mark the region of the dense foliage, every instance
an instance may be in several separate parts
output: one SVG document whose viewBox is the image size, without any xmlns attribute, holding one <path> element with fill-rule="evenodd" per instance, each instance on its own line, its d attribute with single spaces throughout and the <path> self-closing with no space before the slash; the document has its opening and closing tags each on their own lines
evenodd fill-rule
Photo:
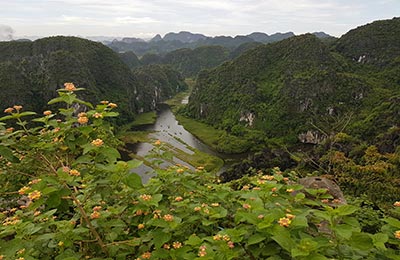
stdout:
<svg viewBox="0 0 400 260">
<path fill-rule="evenodd" d="M 169 53 L 164 56 L 163 61 L 164 63 L 169 64 L 175 69 L 181 72 L 184 77 L 195 77 L 201 70 L 213 68 L 221 64 L 229 58 L 229 50 L 223 47 L 219 46 L 203 46 L 205 47 L 200 47 L 193 50 L 189 49 L 180 49 Z"/>
<path fill-rule="evenodd" d="M 89 90 L 83 94 L 84 98 L 92 102 L 110 98 L 119 103 L 121 108 L 127 115 L 131 115 L 140 109 L 135 100 L 135 92 L 141 92 L 139 84 L 128 68 L 118 57 L 116 53 L 99 43 L 73 37 L 50 37 L 31 42 L 0 42 L 0 56 L 1 72 L 0 89 L 6 92 L 1 97 L 0 103 L 6 106 L 17 104 L 24 104 L 27 108 L 36 111 L 42 111 L 46 105 L 47 100 L 56 96 L 56 90 L 61 87 L 64 82 L 72 80 L 78 85 Z"/>
<path fill-rule="evenodd" d="M 112 128 L 106 119 L 118 115 L 114 111 L 116 104 L 105 101 L 86 113 L 74 114 L 74 103 L 87 103 L 77 98 L 75 85 L 67 83 L 64 90 L 58 90 L 59 96 L 48 103 L 66 103 L 66 107 L 56 113 L 45 111 L 43 116 L 33 120 L 42 126 L 27 129 L 25 118 L 35 113 L 24 112 L 21 106 L 6 108 L 7 116 L 0 119 L 18 122 L 18 129 L 11 129 L 2 124 L 0 139 L 2 197 L 0 219 L 0 258 L 8 259 L 225 259 L 398 259 L 400 250 L 400 220 L 392 217 L 383 218 L 383 227 L 376 233 L 362 232 L 359 220 L 353 216 L 359 208 L 351 205 L 341 205 L 323 190 L 306 189 L 294 182 L 296 173 L 283 173 L 278 168 L 270 172 L 260 171 L 257 176 L 226 184 L 220 184 L 217 178 L 204 171 L 200 166 L 194 173 L 181 165 L 158 171 L 148 184 L 144 185 L 134 170 L 141 162 L 134 160 L 126 162 L 120 161 Z M 154 158 L 164 157 L 163 144 L 157 141 Z M 400 213 L 400 202 L 395 202 L 393 212 Z"/>
<path fill-rule="evenodd" d="M 186 90 L 187 86 L 181 74 L 169 66 L 163 65 L 150 65 L 146 66 L 142 66 L 134 69 L 133 73 L 143 87 L 143 97 L 139 97 L 139 104 L 143 107 L 145 111 L 155 110 L 157 104 L 165 100 L 170 98 L 179 92 Z M 147 102 L 148 100 L 152 100 L 152 102 Z"/>
<path fill-rule="evenodd" d="M 74 81 L 80 87 L 86 88 L 87 92 L 79 95 L 92 102 L 98 102 L 105 99 L 112 99 L 119 103 L 124 119 L 132 118 L 134 114 L 154 108 L 154 102 L 162 101 L 162 97 L 168 97 L 181 89 L 176 85 L 183 86 L 183 82 L 177 74 L 168 68 L 163 67 L 156 71 L 150 69 L 146 74 L 156 73 L 161 75 L 154 75 L 155 79 L 167 74 L 171 81 L 164 81 L 162 86 L 158 83 L 157 87 L 162 89 L 167 95 L 156 97 L 154 82 L 140 79 L 130 70 L 128 66 L 133 67 L 140 64 L 134 53 L 119 54 L 124 62 L 110 49 L 99 43 L 73 37 L 50 37 L 31 42 L 0 42 L 0 88 L 2 92 L 0 103 L 7 107 L 16 104 L 25 104 L 26 108 L 41 112 L 46 106 L 47 100 L 56 96 L 57 91 L 65 81 Z"/>
<path fill-rule="evenodd" d="M 312 140 L 302 140 L 306 142 L 319 143 L 322 139 L 346 129 L 351 134 L 363 139 L 372 140 L 392 126 L 398 124 L 399 98 L 399 53 L 398 49 L 399 35 L 396 30 L 399 19 L 385 21 L 379 21 L 353 30 L 339 39 L 333 50 L 314 36 L 309 34 L 290 38 L 276 43 L 260 46 L 246 52 L 234 60 L 209 71 L 200 74 L 191 96 L 187 113 L 191 116 L 223 129 L 234 132 L 239 128 L 255 129 L 263 131 L 268 138 L 278 138 L 295 143 L 302 133 L 308 133 Z M 357 63 L 358 56 L 368 55 L 362 62 Z M 377 67 L 368 65 L 382 60 Z M 355 58 L 356 61 L 350 60 L 345 57 Z M 376 34 L 380 37 L 369 37 Z"/>
</svg>

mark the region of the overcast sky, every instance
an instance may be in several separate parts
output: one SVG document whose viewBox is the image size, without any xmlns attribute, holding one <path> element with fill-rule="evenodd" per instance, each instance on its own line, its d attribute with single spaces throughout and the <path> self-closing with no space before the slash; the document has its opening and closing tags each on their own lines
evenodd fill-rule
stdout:
<svg viewBox="0 0 400 260">
<path fill-rule="evenodd" d="M 210 36 L 221 35 L 244 35 L 256 31 L 269 33 L 293 31 L 297 34 L 308 32 L 323 31 L 335 36 L 339 36 L 356 27 L 376 20 L 393 18 L 400 15 L 400 0 L 0 0 L 0 37 L 14 37 L 28 35 L 48 36 L 53 35 L 108 36 L 123 36 L 148 38 L 158 34 L 163 35 L 168 32 L 188 31 L 202 33 Z"/>
</svg>

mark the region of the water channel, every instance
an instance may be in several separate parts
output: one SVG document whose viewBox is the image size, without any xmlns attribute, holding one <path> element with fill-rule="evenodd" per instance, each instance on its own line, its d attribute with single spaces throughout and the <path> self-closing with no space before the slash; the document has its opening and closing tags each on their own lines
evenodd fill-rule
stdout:
<svg viewBox="0 0 400 260">
<path fill-rule="evenodd" d="M 247 154 L 229 154 L 221 153 L 212 149 L 186 130 L 184 128 L 176 119 L 170 108 L 167 104 L 159 104 L 157 111 L 157 118 L 155 123 L 150 125 L 144 125 L 133 128 L 133 130 L 144 131 L 152 131 L 150 137 L 169 144 L 189 154 L 193 154 L 192 150 L 188 149 L 188 146 L 218 157 L 224 160 L 224 166 L 221 170 L 227 167 L 231 164 L 240 160 L 247 156 Z M 130 151 L 142 157 L 146 156 L 153 147 L 153 145 L 149 143 L 137 143 L 135 144 L 128 144 L 127 147 Z M 143 165 L 139 168 L 133 171 L 142 176 L 144 182 L 153 175 L 145 173 L 153 171 L 147 165 Z M 185 162 L 180 161 L 179 159 L 174 157 L 173 159 L 175 163 L 179 163 L 190 166 Z M 170 163 L 166 162 L 161 165 L 161 167 L 166 167 L 170 165 Z"/>
</svg>

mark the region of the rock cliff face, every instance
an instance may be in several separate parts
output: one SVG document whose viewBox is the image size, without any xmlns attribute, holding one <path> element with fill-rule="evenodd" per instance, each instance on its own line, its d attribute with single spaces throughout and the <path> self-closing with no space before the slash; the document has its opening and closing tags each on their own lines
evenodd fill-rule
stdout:
<svg viewBox="0 0 400 260">
<path fill-rule="evenodd" d="M 300 142 L 307 144 L 320 144 L 328 137 L 323 134 L 317 131 L 308 130 L 306 133 L 302 133 L 298 135 L 298 138 Z"/>
</svg>

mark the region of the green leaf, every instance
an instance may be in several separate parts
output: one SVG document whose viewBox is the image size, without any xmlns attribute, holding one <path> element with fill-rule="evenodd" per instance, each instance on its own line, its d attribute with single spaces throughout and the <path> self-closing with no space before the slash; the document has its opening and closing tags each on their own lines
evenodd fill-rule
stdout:
<svg viewBox="0 0 400 260">
<path fill-rule="evenodd" d="M 352 232 L 353 232 L 352 226 L 345 224 L 343 225 L 339 225 L 334 228 L 334 230 L 336 233 L 338 235 L 343 238 L 348 239 L 352 236 Z"/>
<path fill-rule="evenodd" d="M 390 218 L 386 218 L 385 221 L 390 225 L 396 228 L 400 229 L 400 220 L 398 220 L 394 218 L 388 217 Z"/>
<path fill-rule="evenodd" d="M 156 248 L 159 248 L 164 244 L 170 240 L 172 235 L 169 233 L 165 233 L 161 231 L 154 231 L 153 233 L 152 231 L 153 241 L 154 243 Z"/>
<path fill-rule="evenodd" d="M 27 111 L 25 112 L 19 113 L 19 117 L 28 116 L 32 115 L 36 115 L 36 113 L 35 112 Z"/>
<path fill-rule="evenodd" d="M 373 247 L 373 243 L 372 239 L 370 235 L 366 233 L 356 232 L 355 231 L 351 237 L 350 242 L 350 243 L 353 247 L 364 251 L 368 251 L 372 249 Z"/>
<path fill-rule="evenodd" d="M 117 112 L 107 112 L 102 115 L 105 117 L 116 117 L 120 114 Z"/>
<path fill-rule="evenodd" d="M 1 145 L 0 146 L 0 155 L 7 159 L 9 161 L 15 163 L 19 162 L 19 159 L 15 156 L 13 154 L 12 150 L 9 148 L 5 146 Z"/>
<path fill-rule="evenodd" d="M 129 169 L 137 168 L 138 167 L 143 164 L 143 161 L 138 160 L 134 159 L 134 160 L 127 161 L 127 162 Z"/>
<path fill-rule="evenodd" d="M 16 117 L 12 115 L 8 115 L 3 117 L 2 118 L 1 116 L 0 121 L 5 121 L 6 120 L 15 118 Z"/>
<path fill-rule="evenodd" d="M 64 94 L 63 96 L 57 97 L 50 100 L 47 104 L 49 105 L 61 102 L 66 102 L 66 97 Z"/>
<path fill-rule="evenodd" d="M 188 245 L 195 246 L 199 245 L 204 241 L 197 236 L 197 235 L 192 234 L 189 238 L 185 243 L 185 245 Z"/>
<path fill-rule="evenodd" d="M 257 244 L 266 239 L 266 236 L 264 235 L 262 235 L 258 233 L 255 234 L 249 237 L 247 244 L 250 245 Z"/>
<path fill-rule="evenodd" d="M 134 173 L 129 173 L 123 180 L 124 184 L 125 184 L 129 187 L 133 189 L 139 189 L 143 187 L 141 178 L 138 174 Z"/>
<path fill-rule="evenodd" d="M 276 226 L 273 233 L 272 239 L 278 243 L 282 248 L 289 252 L 294 248 L 296 244 L 292 238 L 291 239 L 290 233 L 286 228 L 278 226 Z"/>
<path fill-rule="evenodd" d="M 384 251 L 386 248 L 385 244 L 388 240 L 388 235 L 386 234 L 381 233 L 377 233 L 372 236 L 373 244 L 379 249 Z"/>
<path fill-rule="evenodd" d="M 117 159 L 121 157 L 120 154 L 117 149 L 109 147 L 102 147 L 100 150 L 101 154 L 105 156 L 106 157 L 108 162 L 115 162 Z"/>
<path fill-rule="evenodd" d="M 340 216 L 344 216 L 349 215 L 357 211 L 358 209 L 357 207 L 350 205 L 343 205 L 333 210 L 333 214 L 339 215 Z"/>
</svg>

